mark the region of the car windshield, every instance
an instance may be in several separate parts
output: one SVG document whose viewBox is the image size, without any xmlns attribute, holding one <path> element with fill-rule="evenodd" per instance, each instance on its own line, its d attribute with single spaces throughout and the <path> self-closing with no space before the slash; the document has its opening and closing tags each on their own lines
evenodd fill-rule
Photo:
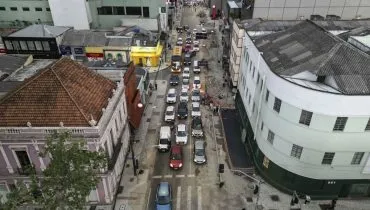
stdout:
<svg viewBox="0 0 370 210">
<path fill-rule="evenodd" d="M 200 80 L 194 80 L 194 84 L 200 84 Z"/>
<path fill-rule="evenodd" d="M 188 93 L 187 92 L 183 92 L 182 91 L 181 96 L 188 96 Z"/>
<path fill-rule="evenodd" d="M 201 125 L 200 121 L 196 120 L 194 121 L 193 122 L 193 129 L 202 129 L 202 123 Z"/>
<path fill-rule="evenodd" d="M 173 111 L 166 111 L 166 115 L 173 115 Z"/>
<path fill-rule="evenodd" d="M 178 77 L 177 76 L 173 76 L 169 79 L 174 80 L 178 80 Z"/>
<path fill-rule="evenodd" d="M 178 136 L 182 137 L 186 136 L 186 132 L 184 131 L 178 131 Z"/>
<path fill-rule="evenodd" d="M 195 149 L 195 155 L 198 156 L 204 156 L 204 150 L 202 149 Z"/>
<path fill-rule="evenodd" d="M 173 160 L 181 160 L 181 154 L 177 153 L 172 153 L 170 159 Z"/>
<path fill-rule="evenodd" d="M 200 108 L 198 107 L 193 107 L 193 111 L 200 111 Z"/>
<path fill-rule="evenodd" d="M 171 93 L 167 95 L 169 96 L 167 97 L 175 97 L 175 94 Z"/>
<path fill-rule="evenodd" d="M 189 74 L 190 73 L 189 70 L 184 70 L 185 75 L 186 74 Z"/>
<path fill-rule="evenodd" d="M 161 144 L 168 144 L 168 139 L 160 139 L 159 142 Z"/>
<path fill-rule="evenodd" d="M 192 95 L 195 96 L 199 96 L 201 94 L 197 91 L 193 91 Z"/>
</svg>

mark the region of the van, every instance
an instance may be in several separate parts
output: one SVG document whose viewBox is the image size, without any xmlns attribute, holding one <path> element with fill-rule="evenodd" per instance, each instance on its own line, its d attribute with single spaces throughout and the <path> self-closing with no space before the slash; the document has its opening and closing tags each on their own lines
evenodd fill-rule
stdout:
<svg viewBox="0 0 370 210">
<path fill-rule="evenodd" d="M 170 149 L 171 145 L 171 130 L 169 126 L 163 126 L 160 128 L 160 132 L 158 144 L 158 150 L 161 152 L 166 152 Z"/>
</svg>

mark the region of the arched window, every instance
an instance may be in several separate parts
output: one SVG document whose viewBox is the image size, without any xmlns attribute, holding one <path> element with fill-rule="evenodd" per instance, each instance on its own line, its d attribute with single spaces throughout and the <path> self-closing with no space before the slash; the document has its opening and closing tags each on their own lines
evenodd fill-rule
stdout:
<svg viewBox="0 0 370 210">
<path fill-rule="evenodd" d="M 117 60 L 119 61 L 123 61 L 123 57 L 121 53 L 118 53 L 117 56 Z"/>
<path fill-rule="evenodd" d="M 108 53 L 107 56 L 108 59 L 112 59 L 113 57 L 114 56 L 110 53 Z"/>
</svg>

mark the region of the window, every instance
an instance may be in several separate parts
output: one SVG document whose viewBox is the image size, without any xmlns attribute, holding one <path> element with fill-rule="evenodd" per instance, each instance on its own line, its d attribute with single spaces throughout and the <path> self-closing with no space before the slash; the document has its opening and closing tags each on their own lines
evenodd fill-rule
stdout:
<svg viewBox="0 0 370 210">
<path fill-rule="evenodd" d="M 333 130 L 334 131 L 343 131 L 345 127 L 348 117 L 337 117 Z"/>
<path fill-rule="evenodd" d="M 124 7 L 113 7 L 113 14 L 116 15 L 125 15 L 125 12 Z"/>
<path fill-rule="evenodd" d="M 275 134 L 270 130 L 269 129 L 267 140 L 272 144 L 273 144 Z"/>
<path fill-rule="evenodd" d="M 100 15 L 111 15 L 113 14 L 112 9 L 112 7 L 108 6 L 103 7 L 97 8 L 99 16 Z"/>
<path fill-rule="evenodd" d="M 252 111 L 253 113 L 255 110 L 255 102 L 253 102 Z"/>
<path fill-rule="evenodd" d="M 269 96 L 269 91 L 270 90 L 266 89 L 265 101 L 268 102 Z"/>
<path fill-rule="evenodd" d="M 0 7 L 0 11 L 6 11 L 6 8 L 4 7 Z"/>
<path fill-rule="evenodd" d="M 22 50 L 26 50 L 27 51 L 28 50 L 27 46 L 26 41 L 19 41 L 21 49 Z"/>
<path fill-rule="evenodd" d="M 11 50 L 13 50 L 13 46 L 11 42 L 7 40 L 5 42 L 6 49 Z"/>
<path fill-rule="evenodd" d="M 253 62 L 251 60 L 249 68 L 250 72 L 252 69 Z"/>
<path fill-rule="evenodd" d="M 261 79 L 260 90 L 261 92 L 263 87 L 263 81 L 264 83 L 263 79 Z"/>
<path fill-rule="evenodd" d="M 252 103 L 251 102 L 251 95 L 250 93 L 248 100 L 248 104 Z"/>
<path fill-rule="evenodd" d="M 110 134 L 111 142 L 113 142 L 114 145 L 115 143 L 116 142 L 114 137 L 113 128 L 110 130 Z"/>
<path fill-rule="evenodd" d="M 302 124 L 309 126 L 311 121 L 312 115 L 314 113 L 304 110 L 302 110 L 300 118 L 299 123 Z"/>
<path fill-rule="evenodd" d="M 261 121 L 261 129 L 260 127 L 261 131 L 263 131 L 264 125 L 263 121 L 262 123 Z"/>
<path fill-rule="evenodd" d="M 259 84 L 260 78 L 260 74 L 258 72 L 257 77 L 257 86 Z"/>
<path fill-rule="evenodd" d="M 75 48 L 74 49 L 74 53 L 77 54 L 84 54 L 83 49 L 78 47 L 77 47 Z"/>
<path fill-rule="evenodd" d="M 116 130 L 116 131 L 118 135 L 119 127 L 117 120 L 117 117 L 115 120 Z"/>
<path fill-rule="evenodd" d="M 281 104 L 281 100 L 279 98 L 275 97 L 275 99 L 273 109 L 277 112 L 279 113 L 280 112 Z"/>
<path fill-rule="evenodd" d="M 32 165 L 31 164 L 31 163 L 28 155 L 26 150 L 21 150 L 17 149 L 13 152 L 15 152 L 19 165 L 19 167 L 23 169 L 23 171 Z"/>
<path fill-rule="evenodd" d="M 143 17 L 149 17 L 150 16 L 149 13 L 149 7 L 143 7 Z"/>
<path fill-rule="evenodd" d="M 166 7 L 161 7 L 161 13 L 166 13 Z"/>
<path fill-rule="evenodd" d="M 12 41 L 12 43 L 14 50 L 20 50 L 20 46 L 18 41 Z"/>
<path fill-rule="evenodd" d="M 255 67 L 253 67 L 252 79 L 253 78 L 254 80 L 255 72 Z"/>
<path fill-rule="evenodd" d="M 47 41 L 42 41 L 42 44 L 44 51 L 50 51 L 50 49 L 49 42 Z"/>
<path fill-rule="evenodd" d="M 248 90 L 249 92 L 248 87 L 245 92 L 246 98 L 248 97 Z"/>
<path fill-rule="evenodd" d="M 246 49 L 245 51 L 245 56 L 246 54 L 245 58 L 247 65 L 249 60 L 249 55 Z"/>
<path fill-rule="evenodd" d="M 369 131 L 370 129 L 370 118 L 369 118 L 365 128 L 365 131 Z"/>
<path fill-rule="evenodd" d="M 141 11 L 141 7 L 126 7 L 126 14 L 129 15 L 142 15 Z"/>
<path fill-rule="evenodd" d="M 35 41 L 34 43 L 37 51 L 42 51 L 43 49 L 40 41 Z"/>
<path fill-rule="evenodd" d="M 302 153 L 303 147 L 293 144 L 291 152 L 291 156 L 296 158 L 300 159 Z"/>
<path fill-rule="evenodd" d="M 27 45 L 29 50 L 35 50 L 36 49 L 34 44 L 33 41 L 27 41 Z"/>
<path fill-rule="evenodd" d="M 22 10 L 25 11 L 30 11 L 30 8 L 28 7 L 23 7 Z"/>
<path fill-rule="evenodd" d="M 46 11 L 50 12 L 50 8 L 46 8 Z"/>
<path fill-rule="evenodd" d="M 17 11 L 17 7 L 10 7 L 10 10 L 13 11 Z"/>
<path fill-rule="evenodd" d="M 268 168 L 269 164 L 269 159 L 265 156 L 264 155 L 263 166 L 266 168 Z"/>
<path fill-rule="evenodd" d="M 37 8 L 36 6 L 35 11 L 42 11 L 42 8 L 38 7 Z"/>
<path fill-rule="evenodd" d="M 364 156 L 364 152 L 355 152 L 351 162 L 351 165 L 358 165 L 360 164 L 363 157 Z"/>
<path fill-rule="evenodd" d="M 331 152 L 325 152 L 322 162 L 323 165 L 331 165 L 332 162 L 334 157 L 335 153 Z"/>
</svg>

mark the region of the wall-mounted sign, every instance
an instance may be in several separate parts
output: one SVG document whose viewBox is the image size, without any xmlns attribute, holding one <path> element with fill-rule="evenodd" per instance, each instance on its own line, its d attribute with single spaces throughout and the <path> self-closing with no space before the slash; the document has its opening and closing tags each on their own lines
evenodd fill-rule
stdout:
<svg viewBox="0 0 370 210">
<path fill-rule="evenodd" d="M 84 54 L 83 49 L 82 47 L 77 47 L 79 48 L 74 48 L 74 53 L 77 54 Z"/>
</svg>

